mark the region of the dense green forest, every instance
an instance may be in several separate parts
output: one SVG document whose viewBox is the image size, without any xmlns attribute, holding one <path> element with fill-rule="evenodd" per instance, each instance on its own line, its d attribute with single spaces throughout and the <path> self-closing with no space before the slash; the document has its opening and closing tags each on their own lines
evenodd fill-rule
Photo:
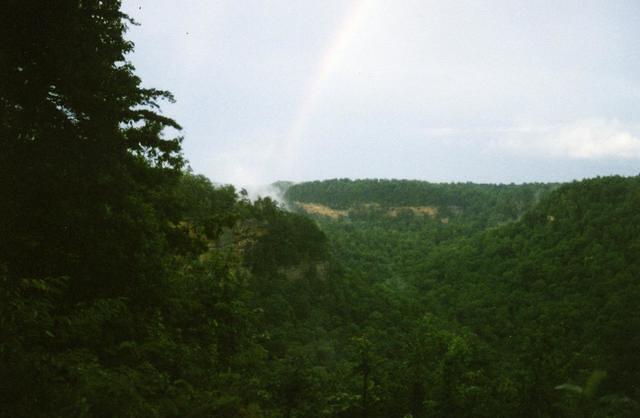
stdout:
<svg viewBox="0 0 640 418">
<path fill-rule="evenodd" d="M 406 399 L 379 416 L 392 416 L 394 411 L 406 409 L 416 416 L 630 416 L 638 413 L 640 349 L 637 336 L 640 329 L 640 312 L 632 305 L 639 295 L 637 249 L 640 178 L 607 177 L 560 185 L 517 185 L 431 184 L 424 182 L 389 180 L 334 180 L 293 185 L 284 192 L 289 206 L 316 219 L 329 238 L 333 259 L 343 266 L 349 284 L 360 283 L 362 296 L 368 291 L 370 315 L 364 321 L 365 333 L 384 373 L 375 384 L 383 392 L 404 380 L 400 390 L 386 399 Z M 320 205 L 343 209 L 338 216 Z M 426 215 L 409 208 L 431 207 Z M 460 350 L 453 364 L 449 364 L 454 349 Z"/>
<path fill-rule="evenodd" d="M 553 184 L 500 185 L 464 184 L 436 184 L 418 181 L 394 180 L 351 180 L 345 179 L 296 184 L 283 190 L 285 203 L 293 210 L 310 216 L 320 222 L 322 229 L 330 235 L 335 252 L 344 266 L 354 274 L 360 274 L 375 282 L 412 277 L 431 249 L 447 241 L 465 236 L 518 219 L 542 197 L 558 186 Z M 324 208 L 336 209 L 337 213 L 328 211 Z"/>
<path fill-rule="evenodd" d="M 0 417 L 632 417 L 640 415 L 640 283 L 640 178 L 607 177 L 565 184 L 485 185 L 392 180 L 336 180 L 295 184 L 280 182 L 286 201 L 279 203 L 267 197 L 250 201 L 245 190 L 213 185 L 209 179 L 192 173 L 181 153 L 180 125 L 160 112 L 161 101 L 173 99 L 169 92 L 145 87 L 126 57 L 134 46 L 124 38 L 127 27 L 135 23 L 120 11 L 119 0 L 62 1 L 53 6 L 38 0 L 10 0 L 0 21 L 0 215 Z"/>
</svg>

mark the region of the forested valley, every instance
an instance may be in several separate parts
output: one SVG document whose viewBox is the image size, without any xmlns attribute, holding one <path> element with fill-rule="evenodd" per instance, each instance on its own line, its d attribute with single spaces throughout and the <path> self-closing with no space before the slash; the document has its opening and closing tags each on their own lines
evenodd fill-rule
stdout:
<svg viewBox="0 0 640 418">
<path fill-rule="evenodd" d="M 115 0 L 65 1 L 52 8 L 37 0 L 10 0 L 0 21 L 0 203 L 0 417 L 132 417 L 635 417 L 640 415 L 640 177 L 602 177 L 564 184 L 443 184 L 403 180 L 337 180 L 273 184 L 283 197 L 250 199 L 246 192 L 193 173 L 181 153 L 180 124 L 160 112 L 161 101 L 174 99 L 169 92 L 145 87 L 126 57 L 134 46 L 124 37 L 128 26 L 134 24 Z"/>
</svg>

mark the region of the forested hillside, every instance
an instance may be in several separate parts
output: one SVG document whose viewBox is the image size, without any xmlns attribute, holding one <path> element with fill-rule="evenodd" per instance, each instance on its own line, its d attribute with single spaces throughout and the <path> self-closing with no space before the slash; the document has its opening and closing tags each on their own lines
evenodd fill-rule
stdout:
<svg viewBox="0 0 640 418">
<path fill-rule="evenodd" d="M 565 391 L 573 391 L 578 407 L 589 417 L 597 410 L 604 416 L 621 416 L 624 405 L 636 411 L 640 386 L 640 311 L 634 306 L 640 295 L 638 250 L 639 238 L 640 178 L 609 177 L 589 180 L 564 186 L 545 199 L 517 223 L 480 234 L 470 239 L 439 247 L 423 266 L 413 280 L 422 303 L 428 306 L 438 315 L 444 315 L 475 331 L 480 338 L 500 354 L 499 363 L 506 367 L 502 378 L 522 379 L 524 399 L 551 415 L 559 415 L 561 411 L 554 406 L 554 382 L 570 381 L 581 386 L 602 378 L 602 382 L 588 390 L 565 386 Z"/>
<path fill-rule="evenodd" d="M 543 197 L 558 186 L 554 184 L 498 185 L 463 183 L 441 184 L 420 181 L 396 180 L 357 180 L 342 179 L 288 185 L 284 193 L 286 204 L 294 211 L 313 217 L 332 238 L 332 248 L 353 274 L 364 274 L 369 280 L 378 281 L 391 280 L 397 278 L 405 279 L 416 273 L 418 266 L 433 247 L 450 240 L 471 235 L 482 230 L 515 221 Z"/>
<path fill-rule="evenodd" d="M 320 413 L 338 384 L 348 385 L 349 379 L 323 370 L 326 363 L 350 371 L 347 355 L 333 356 L 334 318 L 350 316 L 339 277 L 328 260 L 325 236 L 310 219 L 282 211 L 269 198 L 252 202 L 232 187 L 213 187 L 209 180 L 188 173 L 181 151 L 180 125 L 160 112 L 161 101 L 173 99 L 170 93 L 144 86 L 126 56 L 134 46 L 124 38 L 126 27 L 135 23 L 120 11 L 120 1 L 63 1 L 53 6 L 45 1 L 9 1 L 0 20 L 0 189 L 3 198 L 0 203 L 0 417 L 212 417 L 307 415 Z"/>
<path fill-rule="evenodd" d="M 124 36 L 132 20 L 121 12 L 119 0 L 64 1 L 54 6 L 38 0 L 10 0 L 0 20 L 0 208 L 0 417 L 23 418 L 116 417 L 379 417 L 631 417 L 640 416 L 640 314 L 638 309 L 640 261 L 640 178 L 607 177 L 562 185 L 501 185 L 445 184 L 391 180 L 339 180 L 298 184 L 282 182 L 291 212 L 269 197 L 251 201 L 246 193 L 191 173 L 181 151 L 180 125 L 160 112 L 161 101 L 174 99 L 168 92 L 145 87 L 126 56 L 134 46 Z"/>
<path fill-rule="evenodd" d="M 637 279 L 640 264 L 634 255 L 639 244 L 636 218 L 640 207 L 640 178 L 607 177 L 562 185 L 437 185 L 421 182 L 367 180 L 363 181 L 336 180 L 293 185 L 285 192 L 289 205 L 316 218 L 328 236 L 335 259 L 343 265 L 350 284 L 358 282 L 370 295 L 370 314 L 364 327 L 382 368 L 379 388 L 405 380 L 403 390 L 387 397 L 396 401 L 406 397 L 404 406 L 396 405 L 390 410 L 405 408 L 416 416 L 631 416 L 638 411 L 638 381 L 640 314 L 631 301 L 637 300 L 640 284 Z M 394 215 L 389 208 L 432 207 L 428 214 L 405 209 L 403 215 Z M 453 204 L 462 209 L 447 213 L 444 223 L 441 208 Z M 452 365 L 453 347 L 461 351 Z M 340 216 L 332 216 L 328 209 L 342 211 Z M 504 207 L 520 209 L 506 212 Z"/>
</svg>

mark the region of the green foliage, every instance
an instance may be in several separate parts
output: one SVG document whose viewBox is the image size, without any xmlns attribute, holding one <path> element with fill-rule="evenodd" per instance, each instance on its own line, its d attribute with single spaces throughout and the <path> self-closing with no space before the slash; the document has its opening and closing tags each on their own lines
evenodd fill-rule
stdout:
<svg viewBox="0 0 640 418">
<path fill-rule="evenodd" d="M 634 280 L 640 267 L 636 260 L 640 181 L 636 178 L 609 177 L 550 187 L 536 185 L 512 186 L 446 185 L 397 181 L 355 181 L 339 180 L 298 184 L 288 188 L 287 198 L 302 203 L 318 203 L 349 211 L 347 218 L 314 217 L 329 236 L 333 257 L 342 263 L 351 286 L 357 288 L 358 300 L 371 311 L 385 314 L 351 318 L 384 335 L 372 345 L 380 350 L 392 339 L 403 340 L 405 335 L 414 335 L 422 343 L 409 342 L 401 349 L 382 353 L 384 368 L 401 371 L 411 357 L 423 359 L 409 370 L 419 376 L 394 386 L 389 382 L 403 382 L 401 377 L 384 376 L 388 392 L 382 403 L 388 406 L 387 417 L 402 411 L 417 416 L 495 416 L 498 409 L 503 416 L 571 416 L 587 409 L 553 389 L 561 382 L 588 376 L 595 369 L 606 369 L 609 377 L 602 384 L 619 399 L 637 399 L 637 366 L 640 362 L 634 337 L 640 330 L 631 300 L 637 300 L 639 288 Z M 426 312 L 438 319 L 437 332 L 465 336 L 463 342 L 474 348 L 469 355 L 447 357 L 458 351 L 435 350 L 431 356 L 445 363 L 428 363 L 422 348 L 442 339 L 413 322 Z M 427 205 L 441 208 L 453 203 L 453 195 L 457 207 L 477 208 L 471 215 L 465 209 L 449 215 L 448 224 L 427 215 L 388 216 L 388 208 L 409 205 Z M 631 417 L 638 410 L 634 401 L 603 404 L 599 402 L 589 413 Z M 416 194 L 420 187 L 431 192 L 430 196 Z M 501 211 L 505 207 L 519 207 L 517 212 Z M 395 327 L 404 329 L 394 336 Z M 448 366 L 446 358 L 456 359 Z M 467 190 L 462 199 L 459 191 Z M 394 303 L 400 313 L 394 314 Z"/>
<path fill-rule="evenodd" d="M 640 316 L 638 312 L 640 264 L 640 178 L 602 177 L 566 185 L 503 185 L 445 184 L 392 180 L 336 180 L 298 184 L 278 182 L 291 208 L 303 203 L 323 204 L 348 216 L 337 219 L 286 212 L 277 202 L 265 197 L 252 202 L 231 186 L 214 186 L 208 179 L 181 170 L 180 138 L 167 138 L 162 130 L 180 127 L 159 113 L 158 101 L 172 98 L 168 92 L 144 88 L 125 57 L 134 47 L 123 35 L 131 20 L 120 12 L 120 1 L 61 1 L 54 6 L 39 0 L 10 0 L 0 20 L 0 195 L 0 416 L 15 417 L 446 417 L 631 417 L 640 415 Z"/>
<path fill-rule="evenodd" d="M 153 281 L 162 274 L 166 222 L 173 215 L 172 206 L 165 193 L 169 184 L 175 181 L 182 163 L 179 138 L 166 138 L 161 134 L 163 127 L 180 128 L 174 121 L 157 113 L 158 100 L 173 100 L 168 92 L 144 88 L 125 57 L 133 45 L 122 37 L 130 19 L 121 13 L 119 1 L 64 1 L 53 4 L 37 0 L 20 0 L 7 3 L 0 24 L 0 36 L 3 40 L 0 64 L 0 193 L 4 198 L 0 210 L 0 262 L 6 266 L 8 278 L 69 276 L 77 299 L 86 299 L 98 296 L 112 297 L 133 292 L 140 297 L 154 288 Z"/>
<path fill-rule="evenodd" d="M 513 220 L 519 216 L 542 196 L 558 185 L 536 183 L 520 185 L 505 185 L 462 183 L 432 183 L 414 180 L 393 180 L 377 179 L 361 180 L 336 179 L 332 180 L 309 182 L 291 185 L 286 189 L 285 198 L 291 202 L 308 202 L 319 203 L 337 209 L 356 209 L 366 205 L 377 204 L 382 208 L 430 205 L 437 207 L 442 216 L 454 216 L 464 213 L 468 221 L 473 219 L 486 225 Z"/>
</svg>

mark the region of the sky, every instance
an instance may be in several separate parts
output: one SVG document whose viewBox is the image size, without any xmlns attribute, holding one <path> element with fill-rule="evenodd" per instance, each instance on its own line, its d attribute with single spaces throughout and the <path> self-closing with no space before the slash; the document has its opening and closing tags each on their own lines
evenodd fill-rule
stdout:
<svg viewBox="0 0 640 418">
<path fill-rule="evenodd" d="M 131 27 L 127 36 L 137 47 L 129 57 L 145 86 L 170 90 L 178 102 L 163 105 L 163 112 L 183 125 L 183 150 L 194 172 L 206 175 L 216 182 L 247 186 L 266 184 L 279 180 L 302 181 L 332 178 L 404 178 L 443 182 L 475 182 L 508 183 L 562 181 L 612 174 L 635 175 L 640 174 L 640 2 L 636 0 L 482 0 L 435 1 L 429 0 L 182 0 L 124 0 L 123 9 L 141 25 Z"/>
</svg>

